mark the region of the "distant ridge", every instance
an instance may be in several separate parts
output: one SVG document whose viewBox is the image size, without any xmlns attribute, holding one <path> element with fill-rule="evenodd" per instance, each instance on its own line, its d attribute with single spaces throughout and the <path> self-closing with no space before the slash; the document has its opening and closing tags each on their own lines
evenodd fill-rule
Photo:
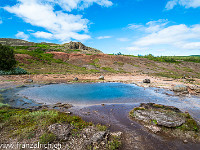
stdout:
<svg viewBox="0 0 200 150">
<path fill-rule="evenodd" d="M 2 45 L 15 46 L 32 46 L 36 43 L 33 42 L 29 42 L 24 40 L 19 39 L 5 38 L 0 38 L 0 42 Z"/>
<path fill-rule="evenodd" d="M 200 55 L 189 55 L 191 56 L 200 57 Z"/>
<path fill-rule="evenodd" d="M 42 44 L 52 46 L 59 46 L 63 51 L 71 49 L 72 50 L 80 50 L 84 53 L 90 52 L 93 53 L 104 53 L 102 52 L 101 51 L 94 48 L 88 47 L 83 44 L 80 42 L 72 42 L 72 41 L 68 43 L 62 44 L 48 43 L 44 42 L 38 43 L 30 42 L 23 40 L 19 39 L 5 38 L 0 38 L 0 44 L 4 45 L 13 46 L 34 46 L 40 44 Z"/>
</svg>

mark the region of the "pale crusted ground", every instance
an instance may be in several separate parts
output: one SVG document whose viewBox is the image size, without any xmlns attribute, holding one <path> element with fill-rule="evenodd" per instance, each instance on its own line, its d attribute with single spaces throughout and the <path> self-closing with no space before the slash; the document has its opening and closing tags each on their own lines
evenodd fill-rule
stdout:
<svg viewBox="0 0 200 150">
<path fill-rule="evenodd" d="M 200 83 L 200 79 L 195 79 L 195 82 L 191 83 L 185 81 L 187 80 L 183 79 L 173 79 L 161 77 L 150 76 L 146 75 L 128 74 L 103 74 L 105 80 L 98 80 L 98 78 L 102 75 L 100 74 L 48 74 L 46 75 L 43 74 L 39 75 L 17 75 L 13 76 L 9 75 L 10 76 L 0 76 L 0 84 L 1 88 L 6 87 L 10 85 L 17 85 L 24 84 L 27 79 L 31 79 L 36 83 L 47 83 L 51 82 L 58 83 L 62 83 L 73 82 L 74 77 L 76 77 L 80 80 L 77 82 L 115 82 L 134 83 L 138 85 L 138 86 L 151 87 L 157 87 L 161 88 L 172 89 L 173 86 L 179 84 L 183 84 L 188 86 L 199 85 Z M 143 83 L 144 78 L 145 79 L 150 79 L 152 83 L 148 84 Z"/>
</svg>

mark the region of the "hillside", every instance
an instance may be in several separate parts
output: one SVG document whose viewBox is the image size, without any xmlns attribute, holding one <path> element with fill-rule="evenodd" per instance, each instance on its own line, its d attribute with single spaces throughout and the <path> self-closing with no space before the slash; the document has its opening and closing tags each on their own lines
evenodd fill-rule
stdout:
<svg viewBox="0 0 200 150">
<path fill-rule="evenodd" d="M 61 51 L 69 53 L 73 52 L 73 53 L 96 54 L 102 53 L 101 51 L 94 48 L 88 47 L 83 44 L 80 42 L 72 42 L 72 41 L 68 43 L 62 44 L 48 43 L 44 42 L 40 43 L 29 42 L 24 40 L 8 38 L 0 38 L 0 44 L 9 46 L 14 47 L 17 49 L 21 49 L 34 50 L 40 48 L 44 51 Z"/>
<path fill-rule="evenodd" d="M 181 57 L 174 56 L 172 57 L 155 57 L 151 55 L 143 56 L 120 55 L 116 55 L 104 54 L 100 51 L 93 48 L 88 47 L 79 42 L 74 42 L 66 43 L 61 45 L 52 43 L 37 43 L 29 42 L 21 40 L 13 39 L 0 39 L 0 43 L 3 43 L 13 48 L 15 52 L 15 57 L 18 63 L 18 66 L 24 69 L 33 74 L 55 74 L 78 73 L 84 74 L 87 73 L 122 73 L 145 74 L 155 76 L 159 76 L 173 78 L 180 78 L 184 77 L 193 78 L 200 78 L 200 58 L 195 56 Z"/>
<path fill-rule="evenodd" d="M 147 58 L 143 58 L 128 56 L 121 55 L 121 56 L 116 55 L 100 54 L 79 54 L 60 52 L 53 52 L 39 53 L 23 50 L 16 50 L 16 58 L 19 63 L 18 65 L 32 73 L 41 74 L 54 74 L 77 73 L 125 73 L 144 74 L 176 78 L 181 78 L 185 76 L 188 77 L 200 78 L 200 63 L 191 62 L 185 61 L 178 61 L 174 63 L 165 62 L 150 60 Z"/>
</svg>

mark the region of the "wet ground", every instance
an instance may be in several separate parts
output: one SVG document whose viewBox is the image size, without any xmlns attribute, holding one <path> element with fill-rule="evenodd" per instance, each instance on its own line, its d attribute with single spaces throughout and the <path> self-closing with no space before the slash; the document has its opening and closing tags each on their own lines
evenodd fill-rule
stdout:
<svg viewBox="0 0 200 150">
<path fill-rule="evenodd" d="M 129 104 L 125 105 L 121 104 L 109 105 L 107 104 L 103 106 L 101 105 L 92 106 L 88 107 L 74 107 L 69 110 L 73 112 L 73 114 L 75 114 L 81 116 L 84 120 L 88 121 L 92 121 L 94 123 L 99 123 L 108 125 L 111 127 L 109 127 L 111 131 L 119 131 L 123 132 L 123 147 L 120 149 L 127 150 L 132 150 L 136 149 L 141 150 L 199 150 L 200 148 L 200 143 L 193 143 L 191 142 L 185 143 L 181 140 L 174 139 L 174 138 L 156 134 L 152 133 L 149 131 L 144 127 L 137 122 L 130 120 L 128 114 L 130 110 L 139 105 L 140 104 L 135 104 L 133 105 Z"/>
</svg>

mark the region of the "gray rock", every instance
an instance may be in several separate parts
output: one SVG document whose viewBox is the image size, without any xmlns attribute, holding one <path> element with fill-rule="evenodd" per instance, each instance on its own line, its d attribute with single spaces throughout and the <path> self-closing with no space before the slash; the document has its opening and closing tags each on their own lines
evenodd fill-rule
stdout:
<svg viewBox="0 0 200 150">
<path fill-rule="evenodd" d="M 79 80 L 76 76 L 73 81 L 78 81 Z"/>
<path fill-rule="evenodd" d="M 157 133 L 161 131 L 161 128 L 157 126 L 151 125 L 145 125 L 145 127 L 152 131 L 152 132 Z"/>
<path fill-rule="evenodd" d="M 100 80 L 104 80 L 104 76 L 100 76 L 99 79 Z"/>
<path fill-rule="evenodd" d="M 185 123 L 185 119 L 179 115 L 178 115 L 175 113 L 172 114 L 158 111 L 150 110 L 136 110 L 134 113 L 135 118 L 142 121 L 149 122 L 153 120 L 154 120 L 158 123 L 156 124 L 159 125 L 167 127 L 175 127 L 180 126 Z"/>
<path fill-rule="evenodd" d="M 121 138 L 121 137 L 123 133 L 119 131 L 120 132 L 114 132 L 110 133 L 111 136 L 115 136 L 116 137 Z"/>
<path fill-rule="evenodd" d="M 72 105 L 67 103 L 65 104 L 66 103 L 61 104 L 63 103 L 58 103 L 53 105 L 52 104 L 52 108 L 56 108 L 56 107 L 68 109 L 72 107 Z"/>
<path fill-rule="evenodd" d="M 63 141 L 68 140 L 70 132 L 72 128 L 69 124 L 61 124 L 55 123 L 57 124 L 53 124 L 48 127 L 48 130 L 54 134 L 55 134 L 58 140 L 65 140 Z"/>
<path fill-rule="evenodd" d="M 143 83 L 150 83 L 151 82 L 150 79 L 145 79 L 144 78 Z"/>
<path fill-rule="evenodd" d="M 32 79 L 28 79 L 24 82 L 27 83 L 32 83 L 34 81 Z"/>
<path fill-rule="evenodd" d="M 183 85 L 176 85 L 173 87 L 173 91 L 178 92 L 182 92 L 187 91 L 187 86 Z"/>
<path fill-rule="evenodd" d="M 92 144 L 93 143 L 97 143 L 101 141 L 102 141 L 106 134 L 106 132 L 104 131 L 100 131 L 96 133 L 95 133 L 91 139 Z"/>
<path fill-rule="evenodd" d="M 29 42 L 24 40 L 19 39 L 5 38 L 0 38 L 0 44 L 4 45 L 15 46 L 32 46 L 35 44 L 33 42 Z"/>
<path fill-rule="evenodd" d="M 78 50 L 76 49 L 80 50 L 84 50 L 91 51 L 97 53 L 103 53 L 101 51 L 90 47 L 85 46 L 85 45 L 80 42 L 72 42 L 71 40 L 71 42 L 63 44 L 63 45 L 65 48 L 66 49 L 71 49 Z"/>
</svg>

